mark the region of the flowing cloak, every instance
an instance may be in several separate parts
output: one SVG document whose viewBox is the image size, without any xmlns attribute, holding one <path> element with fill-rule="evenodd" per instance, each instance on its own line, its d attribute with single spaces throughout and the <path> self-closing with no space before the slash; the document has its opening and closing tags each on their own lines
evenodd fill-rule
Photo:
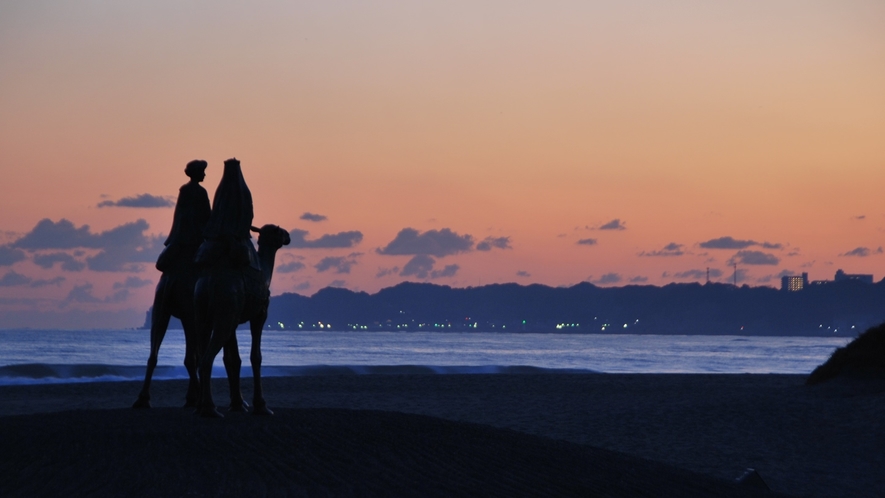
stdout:
<svg viewBox="0 0 885 498">
<path fill-rule="evenodd" d="M 225 237 L 231 237 L 239 240 L 251 238 L 250 232 L 253 216 L 253 207 L 251 193 L 243 177 L 239 162 L 235 160 L 229 160 L 225 162 L 223 176 L 216 190 L 210 217 L 203 233 L 206 239 L 219 239 Z"/>
<path fill-rule="evenodd" d="M 210 217 L 211 210 L 208 195 L 205 189 L 196 182 L 189 182 L 180 188 L 175 208 L 172 227 L 164 245 L 174 244 L 196 248 L 202 242 L 204 229 Z"/>
</svg>

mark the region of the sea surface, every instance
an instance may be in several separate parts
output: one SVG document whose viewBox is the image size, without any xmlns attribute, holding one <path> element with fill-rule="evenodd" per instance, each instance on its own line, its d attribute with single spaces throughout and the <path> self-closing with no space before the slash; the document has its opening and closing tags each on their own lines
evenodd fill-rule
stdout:
<svg viewBox="0 0 885 498">
<path fill-rule="evenodd" d="M 420 373 L 430 374 L 544 372 L 619 373 L 778 373 L 807 374 L 828 358 L 835 348 L 845 345 L 851 338 L 579 334 L 539 334 L 484 332 L 447 333 L 433 332 L 306 332 L 267 330 L 262 335 L 263 376 Z M 149 330 L 104 330 L 82 331 L 43 330 L 0 330 L 0 385 L 128 380 L 142 379 L 150 347 Z M 169 330 L 161 348 L 155 379 L 187 378 L 183 365 L 184 339 L 182 330 Z M 243 363 L 243 376 L 250 376 L 249 359 L 251 340 L 249 331 L 238 331 L 239 348 Z M 220 354 L 215 363 L 214 375 L 223 373 Z"/>
</svg>

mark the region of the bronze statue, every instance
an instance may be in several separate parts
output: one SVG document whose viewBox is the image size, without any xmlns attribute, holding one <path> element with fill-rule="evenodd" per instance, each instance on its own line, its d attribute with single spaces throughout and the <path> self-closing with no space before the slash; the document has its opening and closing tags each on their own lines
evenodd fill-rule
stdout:
<svg viewBox="0 0 885 498">
<path fill-rule="evenodd" d="M 160 346 L 164 338 L 171 315 L 180 318 L 185 334 L 186 348 L 184 363 L 190 379 L 185 406 L 195 406 L 198 399 L 199 386 L 196 371 L 198 359 L 194 322 L 193 291 L 198 272 L 192 261 L 203 239 L 203 231 L 211 213 L 208 195 L 200 184 L 205 178 L 206 161 L 194 160 L 186 164 L 185 173 L 191 180 L 180 188 L 173 218 L 173 224 L 163 250 L 158 259 L 156 266 L 162 273 L 155 292 L 151 316 L 151 348 L 143 387 L 133 408 L 150 408 L 150 384 L 157 361 Z"/>
<path fill-rule="evenodd" d="M 181 187 L 175 209 L 172 227 L 165 243 L 165 248 L 159 257 L 156 266 L 162 273 L 156 289 L 151 314 L 151 347 L 143 386 L 133 408 L 150 408 L 150 385 L 153 373 L 157 364 L 159 349 L 166 333 L 171 315 L 180 318 L 184 330 L 186 347 L 184 363 L 189 375 L 189 382 L 185 406 L 196 407 L 199 399 L 199 384 L 197 374 L 200 353 L 194 317 L 193 294 L 199 271 L 194 262 L 194 257 L 203 240 L 203 234 L 211 212 L 208 195 L 200 184 L 205 178 L 206 161 L 195 160 L 186 164 L 185 173 L 191 180 Z"/>
<path fill-rule="evenodd" d="M 198 412 L 206 417 L 221 417 L 212 399 L 210 380 L 213 362 L 220 350 L 225 349 L 224 360 L 230 386 L 232 410 L 242 410 L 244 405 L 239 385 L 240 358 L 232 356 L 236 346 L 236 329 L 239 323 L 250 322 L 252 341 L 250 357 L 254 382 L 254 414 L 269 415 L 273 412 L 267 408 L 261 385 L 261 335 L 267 316 L 271 281 L 276 253 L 281 247 L 290 243 L 289 232 L 274 225 L 266 225 L 259 229 L 251 226 L 253 212 L 250 192 L 243 178 L 239 161 L 230 158 L 225 164 L 224 174 L 215 195 L 212 213 L 205 232 L 206 239 L 199 250 L 195 260 L 205 268 L 195 287 L 194 296 L 197 331 L 203 353 L 200 359 L 199 374 L 201 394 Z M 259 233 L 257 254 L 251 242 L 250 230 Z"/>
</svg>

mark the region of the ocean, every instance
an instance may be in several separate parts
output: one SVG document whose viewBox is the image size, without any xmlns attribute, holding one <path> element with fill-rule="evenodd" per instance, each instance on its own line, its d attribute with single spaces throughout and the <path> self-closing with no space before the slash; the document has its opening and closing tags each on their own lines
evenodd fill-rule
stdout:
<svg viewBox="0 0 885 498">
<path fill-rule="evenodd" d="M 431 374 L 545 372 L 612 373 L 775 373 L 806 374 L 828 358 L 835 348 L 845 345 L 851 338 L 578 334 L 539 334 L 484 332 L 456 333 L 424 332 L 305 332 L 265 330 L 262 339 L 263 371 L 264 376 L 421 373 Z M 79 331 L 47 330 L 0 330 L 0 385 L 50 383 L 139 380 L 143 378 L 149 347 L 149 330 L 101 330 Z M 188 377 L 183 365 L 184 339 L 182 330 L 170 329 L 161 348 L 155 379 L 175 379 Z M 243 376 L 252 376 L 249 365 L 250 335 L 247 331 L 238 331 L 239 348 L 243 363 Z M 224 375 L 220 355 L 216 359 L 213 375 Z"/>
</svg>

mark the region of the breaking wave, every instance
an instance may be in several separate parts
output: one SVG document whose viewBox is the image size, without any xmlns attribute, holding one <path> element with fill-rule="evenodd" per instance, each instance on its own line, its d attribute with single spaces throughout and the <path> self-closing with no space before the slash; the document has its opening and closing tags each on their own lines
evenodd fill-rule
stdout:
<svg viewBox="0 0 885 498">
<path fill-rule="evenodd" d="M 494 365 L 472 366 L 394 365 L 309 365 L 305 366 L 262 366 L 262 377 L 345 375 L 442 375 L 465 374 L 552 374 L 573 373 L 589 374 L 598 372 L 587 369 L 556 369 L 526 366 L 504 366 Z M 14 385 L 144 380 L 145 366 L 90 364 L 78 364 L 74 365 L 58 364 L 28 363 L 23 364 L 0 366 L 0 385 Z M 159 380 L 188 379 L 188 375 L 184 366 L 171 366 L 157 365 L 152 379 Z M 251 367 L 243 365 L 240 377 L 252 377 Z M 223 367 L 215 366 L 213 370 L 213 376 L 225 376 Z"/>
</svg>

